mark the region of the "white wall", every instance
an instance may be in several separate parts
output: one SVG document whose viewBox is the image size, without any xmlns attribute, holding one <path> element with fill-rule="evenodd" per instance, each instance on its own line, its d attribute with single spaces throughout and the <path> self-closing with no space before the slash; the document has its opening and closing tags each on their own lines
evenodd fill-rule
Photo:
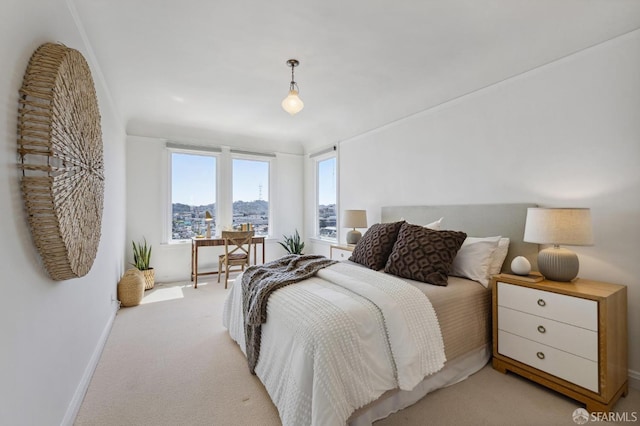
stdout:
<svg viewBox="0 0 640 426">
<path fill-rule="evenodd" d="M 156 281 L 165 282 L 189 279 L 191 267 L 191 247 L 189 243 L 177 243 L 167 244 L 163 233 L 164 221 L 167 220 L 166 209 L 169 202 L 168 195 L 169 188 L 168 161 L 165 139 L 134 136 L 128 136 L 127 141 L 127 241 L 146 239 L 153 247 L 151 263 L 155 270 Z M 303 156 L 295 154 L 277 153 L 272 163 L 272 176 L 273 180 L 270 184 L 270 200 L 273 218 L 271 235 L 266 244 L 266 261 L 272 260 L 286 253 L 276 242 L 282 239 L 282 234 L 292 234 L 297 228 L 301 233 L 303 229 Z M 217 269 L 217 255 L 221 253 L 222 248 L 200 248 L 200 269 Z M 127 261 L 132 262 L 132 253 L 129 247 L 127 253 Z M 202 277 L 198 282 L 205 281 L 208 277 Z M 235 145 L 234 149 L 247 149 Z"/>
<path fill-rule="evenodd" d="M 574 247 L 581 260 L 581 277 L 628 285 L 629 366 L 637 380 L 640 368 L 640 248 L 640 109 L 640 30 L 387 126 L 340 143 L 340 209 L 366 208 L 370 224 L 380 220 L 380 207 L 386 205 L 420 205 L 518 202 L 533 202 L 543 206 L 568 206 L 591 207 L 595 242 L 594 247 Z M 311 199 L 307 197 L 307 220 L 311 220 Z"/>
<path fill-rule="evenodd" d="M 3 136 L 0 152 L 0 256 L 2 260 L 0 316 L 0 425 L 50 425 L 71 424 L 78 409 L 118 306 L 111 300 L 116 294 L 116 285 L 123 271 L 125 214 L 124 181 L 124 132 L 109 103 L 107 94 L 71 12 L 64 0 L 5 0 L 0 8 L 0 132 Z M 91 271 L 85 277 L 59 282 L 53 281 L 46 275 L 32 241 L 20 194 L 16 135 L 18 94 L 29 58 L 36 48 L 44 42 L 61 42 L 82 52 L 92 68 L 102 118 L 105 170 L 105 193 L 100 245 Z"/>
</svg>

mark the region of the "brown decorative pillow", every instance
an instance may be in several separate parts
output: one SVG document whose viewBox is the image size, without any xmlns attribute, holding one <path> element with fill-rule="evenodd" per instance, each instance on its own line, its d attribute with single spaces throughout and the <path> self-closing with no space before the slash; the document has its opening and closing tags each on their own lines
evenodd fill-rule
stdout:
<svg viewBox="0 0 640 426">
<path fill-rule="evenodd" d="M 356 246 L 349 260 L 363 265 L 374 270 L 379 270 L 383 269 L 392 250 L 399 231 L 404 221 L 399 222 L 378 224 L 372 225 L 365 233 Z"/>
<path fill-rule="evenodd" d="M 385 266 L 385 272 L 406 278 L 442 286 L 446 286 L 451 265 L 466 236 L 465 232 L 451 231 L 436 231 L 421 226 L 404 223 L 401 228 L 395 244 Z"/>
</svg>

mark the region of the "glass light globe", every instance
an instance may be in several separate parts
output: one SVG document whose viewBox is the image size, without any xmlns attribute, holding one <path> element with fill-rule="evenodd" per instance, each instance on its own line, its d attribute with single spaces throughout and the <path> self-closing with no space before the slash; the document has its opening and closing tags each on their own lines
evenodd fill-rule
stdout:
<svg viewBox="0 0 640 426">
<path fill-rule="evenodd" d="M 298 91 L 294 89 L 290 89 L 288 96 L 282 101 L 282 108 L 291 115 L 294 115 L 301 111 L 304 107 L 304 104 L 298 95 Z"/>
</svg>

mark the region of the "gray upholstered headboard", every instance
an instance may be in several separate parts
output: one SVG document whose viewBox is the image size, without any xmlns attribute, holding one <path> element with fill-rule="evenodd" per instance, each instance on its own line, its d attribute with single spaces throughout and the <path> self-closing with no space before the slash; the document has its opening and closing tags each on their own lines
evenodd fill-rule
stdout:
<svg viewBox="0 0 640 426">
<path fill-rule="evenodd" d="M 536 204 L 478 204 L 474 205 L 413 206 L 394 206 L 382 207 L 381 216 L 382 222 L 394 222 L 403 219 L 410 223 L 421 225 L 425 225 L 443 217 L 442 229 L 462 231 L 466 232 L 468 236 L 477 237 L 501 236 L 510 238 L 510 244 L 508 253 L 503 265 L 503 272 L 509 272 L 512 259 L 517 256 L 524 256 L 531 262 L 532 270 L 537 270 L 537 261 L 538 245 L 524 242 L 523 237 L 527 211 L 527 207 L 536 207 Z"/>
</svg>

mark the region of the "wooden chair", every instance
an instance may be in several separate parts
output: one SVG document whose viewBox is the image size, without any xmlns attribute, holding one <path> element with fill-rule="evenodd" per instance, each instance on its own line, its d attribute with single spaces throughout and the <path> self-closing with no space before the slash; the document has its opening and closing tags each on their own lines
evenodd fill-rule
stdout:
<svg viewBox="0 0 640 426">
<path fill-rule="evenodd" d="M 232 266 L 241 266 L 241 271 L 244 271 L 244 268 L 250 264 L 250 255 L 251 241 L 254 235 L 254 231 L 222 231 L 222 237 L 225 243 L 225 253 L 219 256 L 218 281 L 219 284 L 223 265 L 225 266 L 225 289 L 227 288 L 228 280 L 228 276 Z"/>
</svg>

